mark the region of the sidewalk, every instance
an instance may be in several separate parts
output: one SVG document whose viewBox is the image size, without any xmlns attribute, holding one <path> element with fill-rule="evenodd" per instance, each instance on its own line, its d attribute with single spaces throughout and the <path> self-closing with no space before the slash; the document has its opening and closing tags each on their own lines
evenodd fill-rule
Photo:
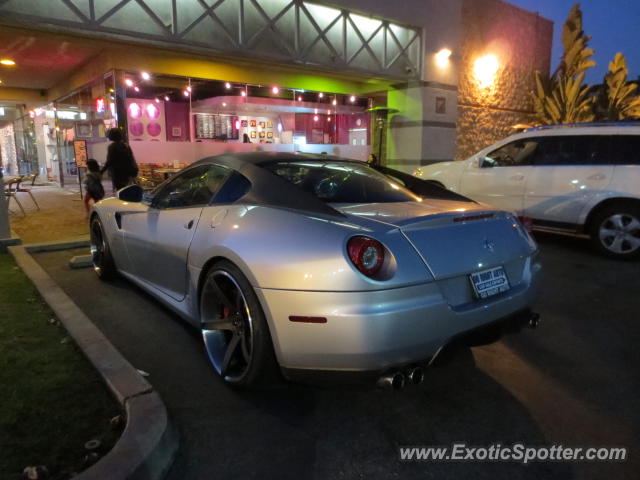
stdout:
<svg viewBox="0 0 640 480">
<path fill-rule="evenodd" d="M 20 193 L 18 197 L 26 213 L 24 217 L 13 198 L 10 203 L 10 209 L 15 213 L 9 215 L 11 228 L 24 244 L 51 242 L 62 240 L 67 240 L 82 236 L 88 235 L 88 224 L 82 200 L 76 186 L 75 190 L 67 189 L 51 186 L 35 186 L 32 192 L 40 207 L 39 211 L 27 193 Z"/>
</svg>

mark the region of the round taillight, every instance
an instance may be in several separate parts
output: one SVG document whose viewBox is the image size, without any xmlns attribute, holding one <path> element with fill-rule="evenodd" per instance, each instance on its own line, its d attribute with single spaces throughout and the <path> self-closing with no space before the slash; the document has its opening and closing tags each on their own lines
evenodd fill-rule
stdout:
<svg viewBox="0 0 640 480">
<path fill-rule="evenodd" d="M 375 275 L 382 267 L 384 260 L 384 248 L 382 244 L 376 240 L 365 236 L 357 236 L 350 238 L 347 244 L 347 248 L 350 259 L 356 268 L 365 275 L 371 277 Z"/>
</svg>

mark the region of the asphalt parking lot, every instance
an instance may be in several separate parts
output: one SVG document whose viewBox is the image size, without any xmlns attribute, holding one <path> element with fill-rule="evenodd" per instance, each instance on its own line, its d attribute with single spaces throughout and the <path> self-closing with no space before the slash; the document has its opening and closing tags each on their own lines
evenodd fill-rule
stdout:
<svg viewBox="0 0 640 480">
<path fill-rule="evenodd" d="M 428 370 L 424 384 L 397 392 L 357 388 L 322 388 L 290 384 L 267 392 L 240 392 L 227 388 L 214 374 L 207 361 L 198 333 L 124 279 L 107 284 L 98 280 L 90 269 L 70 270 L 66 263 L 77 251 L 41 253 L 33 255 L 135 367 L 150 373 L 149 380 L 161 395 L 181 436 L 180 450 L 168 478 L 172 479 L 227 478 L 501 478 L 518 479 L 559 478 L 638 478 L 640 442 L 640 357 L 636 344 L 640 336 L 640 263 L 617 262 L 594 255 L 583 240 L 538 234 L 545 274 L 542 298 L 535 309 L 543 316 L 540 327 L 459 356 L 450 364 Z M 481 446 L 521 442 L 531 445 L 624 446 L 629 449 L 629 460 L 622 463 L 453 463 L 399 462 L 398 446 L 450 445 L 455 442 Z"/>
</svg>

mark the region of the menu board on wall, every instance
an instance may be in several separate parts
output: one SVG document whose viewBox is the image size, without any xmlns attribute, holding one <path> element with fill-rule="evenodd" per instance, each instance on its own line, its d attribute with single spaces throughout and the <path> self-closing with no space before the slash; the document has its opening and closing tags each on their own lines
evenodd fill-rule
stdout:
<svg viewBox="0 0 640 480">
<path fill-rule="evenodd" d="M 194 119 L 195 123 L 195 137 L 198 139 L 215 139 L 222 140 L 226 139 L 235 140 L 239 138 L 239 132 L 235 127 L 235 122 L 237 117 L 227 115 L 209 114 L 196 114 Z"/>
</svg>

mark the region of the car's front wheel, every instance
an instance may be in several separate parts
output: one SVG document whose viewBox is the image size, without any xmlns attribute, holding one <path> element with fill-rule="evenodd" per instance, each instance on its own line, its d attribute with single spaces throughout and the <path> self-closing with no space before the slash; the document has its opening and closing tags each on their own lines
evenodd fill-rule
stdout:
<svg viewBox="0 0 640 480">
<path fill-rule="evenodd" d="M 90 224 L 90 247 L 92 259 L 92 264 L 95 272 L 101 280 L 109 280 L 116 276 L 117 272 L 115 264 L 108 243 L 102 223 L 97 215 L 93 215 Z"/>
<path fill-rule="evenodd" d="M 640 254 L 640 208 L 632 205 L 619 204 L 607 207 L 597 213 L 593 220 L 590 234 L 593 245 L 604 254 L 612 258 L 625 259 L 637 258 Z"/>
<path fill-rule="evenodd" d="M 220 261 L 213 265 L 208 271 L 202 285 L 200 297 L 200 322 L 204 344 L 210 360 L 218 374 L 229 384 L 239 387 L 252 387 L 270 385 L 277 379 L 277 366 L 271 337 L 266 319 L 256 295 L 248 280 L 236 266 L 227 261 Z"/>
</svg>

